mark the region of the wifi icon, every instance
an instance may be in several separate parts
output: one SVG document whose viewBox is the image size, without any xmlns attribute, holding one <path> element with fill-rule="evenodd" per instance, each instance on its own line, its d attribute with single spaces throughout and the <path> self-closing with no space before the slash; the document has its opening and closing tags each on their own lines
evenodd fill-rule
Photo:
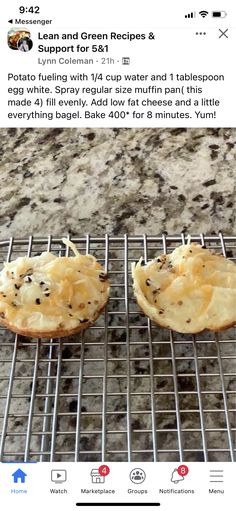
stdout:
<svg viewBox="0 0 236 511">
<path fill-rule="evenodd" d="M 198 13 L 204 18 L 209 14 L 209 12 L 205 10 L 203 10 Z"/>
</svg>

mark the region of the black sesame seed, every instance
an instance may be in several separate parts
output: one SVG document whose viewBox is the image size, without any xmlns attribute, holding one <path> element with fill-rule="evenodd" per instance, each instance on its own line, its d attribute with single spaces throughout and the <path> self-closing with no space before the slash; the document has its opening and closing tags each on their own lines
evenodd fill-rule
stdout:
<svg viewBox="0 0 236 511">
<path fill-rule="evenodd" d="M 43 286 L 45 284 L 42 280 L 40 283 L 40 286 Z"/>
<path fill-rule="evenodd" d="M 5 298 L 6 298 L 6 295 L 5 294 L 1 295 Z"/>
<path fill-rule="evenodd" d="M 16 284 L 15 283 L 15 287 L 18 291 L 19 290 L 21 286 Z"/>
<path fill-rule="evenodd" d="M 190 323 L 191 321 L 191 319 L 189 319 L 185 321 L 187 322 L 185 323 Z"/>
<path fill-rule="evenodd" d="M 89 306 L 91 303 L 89 300 L 88 302 Z"/>
<path fill-rule="evenodd" d="M 29 276 L 26 277 L 26 282 L 29 283 L 33 282 L 32 281 L 31 277 Z"/>
<path fill-rule="evenodd" d="M 89 321 L 88 319 L 84 319 L 79 321 L 81 322 L 79 323 L 85 323 Z"/>
<path fill-rule="evenodd" d="M 19 296 L 17 295 L 19 294 L 15 293 L 15 297 Z"/>
<path fill-rule="evenodd" d="M 73 314 L 69 313 L 69 317 L 73 317 Z"/>
<path fill-rule="evenodd" d="M 163 314 L 164 312 L 165 311 L 161 310 L 160 309 L 159 314 Z"/>
<path fill-rule="evenodd" d="M 142 261 L 141 259 L 140 266 L 144 266 L 145 265 L 145 261 L 143 260 Z"/>
<path fill-rule="evenodd" d="M 38 297 L 35 301 L 36 304 L 40 304 L 41 303 L 39 298 Z"/>
<path fill-rule="evenodd" d="M 151 280 L 149 279 L 146 280 L 146 285 L 149 286 L 151 285 Z"/>
<path fill-rule="evenodd" d="M 72 305 L 70 304 L 68 304 L 68 306 L 71 310 L 72 309 Z"/>
<path fill-rule="evenodd" d="M 101 282 L 105 282 L 107 280 L 108 276 L 108 275 L 102 272 L 102 273 L 99 274 L 99 279 Z"/>
<path fill-rule="evenodd" d="M 48 297 L 50 296 L 50 293 L 45 293 L 45 296 Z"/>
</svg>

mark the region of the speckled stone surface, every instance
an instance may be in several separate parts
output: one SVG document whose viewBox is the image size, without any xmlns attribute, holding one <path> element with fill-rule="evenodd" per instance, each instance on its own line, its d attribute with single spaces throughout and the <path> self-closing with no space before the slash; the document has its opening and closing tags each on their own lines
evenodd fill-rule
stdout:
<svg viewBox="0 0 236 511">
<path fill-rule="evenodd" d="M 157 460 L 162 461 L 179 461 L 179 452 L 182 444 L 184 461 L 204 461 L 204 441 L 211 461 L 230 461 L 229 441 L 223 398 L 217 344 L 213 334 L 198 334 L 195 351 L 191 337 L 174 333 L 174 345 L 170 341 L 169 332 L 155 327 L 152 331 L 152 349 L 146 318 L 139 313 L 130 290 L 130 337 L 127 345 L 127 329 L 122 287 L 113 287 L 107 313 L 108 335 L 104 338 L 104 315 L 100 317 L 95 327 L 85 332 L 84 337 L 77 336 L 55 343 L 19 338 L 16 353 L 16 365 L 12 366 L 15 335 L 0 328 L 0 434 L 3 426 L 10 375 L 14 376 L 2 459 L 49 461 L 74 461 L 77 444 L 79 461 L 102 461 L 102 447 L 106 445 L 106 461 L 127 461 L 130 446 L 133 461 L 153 461 L 153 414 L 155 409 Z M 235 180 L 236 130 L 218 129 L 120 129 L 93 130 L 89 129 L 0 129 L 1 175 L 0 200 L 0 240 L 8 239 L 10 235 L 23 238 L 32 234 L 44 236 L 50 233 L 59 236 L 63 234 L 82 235 L 88 232 L 94 235 L 113 234 L 160 234 L 163 230 L 173 235 L 181 232 L 214 234 L 220 230 L 229 235 L 235 233 Z M 235 328 L 219 334 L 220 348 L 229 408 L 229 424 L 235 428 L 235 358 Z M 122 253 L 111 246 L 111 279 L 119 284 L 123 284 L 123 263 L 118 260 Z M 182 438 L 178 434 L 173 372 L 176 368 Z M 127 396 L 127 353 L 129 347 L 131 373 L 129 402 Z M 196 376 L 196 352 L 198 359 L 201 393 L 199 398 Z M 127 406 L 130 411 L 131 437 L 129 446 L 127 432 Z M 81 389 L 81 420 L 77 421 L 78 393 Z M 227 256 L 236 258 L 236 246 L 231 246 Z M 205 439 L 201 432 L 201 418 L 205 427 Z M 105 387 L 107 391 L 106 403 L 101 398 Z M 155 394 L 152 401 L 150 393 L 152 384 Z M 34 435 L 26 435 L 30 425 Z M 5 253 L 0 246 L 0 261 Z M 137 249 L 130 257 L 139 257 Z M 84 361 L 81 380 L 81 357 Z M 199 412 L 201 406 L 204 411 L 202 418 Z M 59 387 L 57 383 L 58 370 L 60 374 Z M 234 430 L 231 441 L 236 442 Z M 32 384 L 37 375 L 37 386 Z M 151 369 L 155 376 L 152 383 Z M 46 394 L 52 396 L 45 401 Z"/>
<path fill-rule="evenodd" d="M 235 229 L 235 183 L 236 129 L 43 129 L 1 129 L 0 135 L 1 175 L 0 202 L 0 239 L 8 238 L 10 234 L 20 237 L 32 234 L 40 235 L 52 233 L 59 235 L 69 232 L 73 234 L 86 233 L 101 235 L 105 230 L 109 233 L 118 234 L 126 232 L 156 234 L 167 230 L 169 234 L 184 231 L 212 233 L 220 230 L 229 234 Z"/>
</svg>

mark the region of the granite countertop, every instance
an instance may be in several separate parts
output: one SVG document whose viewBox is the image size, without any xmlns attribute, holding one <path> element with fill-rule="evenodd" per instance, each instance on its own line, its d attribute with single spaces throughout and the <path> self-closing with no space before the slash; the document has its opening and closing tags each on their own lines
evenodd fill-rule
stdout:
<svg viewBox="0 0 236 511">
<path fill-rule="evenodd" d="M 32 234 L 45 236 L 51 233 L 58 236 L 67 234 L 82 235 L 89 232 L 93 235 L 116 234 L 158 234 L 166 230 L 169 234 L 178 234 L 182 231 L 197 234 L 201 232 L 212 234 L 221 230 L 227 235 L 235 234 L 235 181 L 236 129 L 1 129 L 0 134 L 1 168 L 0 208 L 0 240 L 8 239 L 10 235 L 22 238 Z M 53 379 L 47 390 L 53 397 L 46 410 L 53 414 L 59 351 L 62 351 L 61 380 L 59 391 L 57 430 L 54 461 L 74 461 L 77 403 L 81 350 L 84 345 L 85 363 L 82 383 L 80 461 L 101 461 L 102 431 L 102 400 L 104 365 L 104 330 L 89 329 L 82 340 L 79 335 L 56 344 L 51 353 L 53 360 L 51 367 Z M 51 449 L 52 416 L 44 422 L 46 384 L 48 371 L 49 343 L 19 338 L 5 449 L 14 454 L 3 459 L 22 460 L 26 446 L 26 436 L 37 345 L 39 344 L 38 380 L 33 408 L 32 427 L 35 433 L 30 439 L 29 458 L 38 462 L 43 428 L 48 431 L 48 442 L 43 445 L 45 452 Z M 120 298 L 119 289 L 113 289 L 113 300 L 109 302 L 108 329 L 107 402 L 107 461 L 127 461 L 126 379 L 118 376 L 127 374 L 127 354 L 125 313 L 112 315 L 112 311 L 123 311 L 123 302 L 117 303 L 114 298 Z M 131 296 L 130 305 L 130 325 L 137 329 L 130 329 L 130 347 L 132 382 L 131 408 L 133 461 L 152 461 L 152 429 L 150 391 L 150 350 L 146 318 L 140 315 Z M 158 376 L 154 381 L 157 428 L 158 459 L 162 461 L 178 461 L 178 444 L 173 379 L 160 375 L 172 373 L 171 348 L 168 331 L 153 328 L 153 370 Z M 196 390 L 195 368 L 193 344 L 190 337 L 175 334 L 176 363 L 180 408 L 193 411 L 181 413 L 181 426 L 185 430 L 183 435 L 184 461 L 203 461 L 198 397 Z M 226 428 L 220 378 L 212 377 L 201 378 L 202 407 L 213 412 L 204 413 L 207 446 L 211 449 L 210 461 L 229 461 L 229 454 L 214 449 L 228 447 Z M 198 336 L 197 348 L 200 373 L 219 373 L 216 344 L 212 333 Z M 0 398 L 6 395 L 14 346 L 14 334 L 0 328 L 0 377 Z M 224 372 L 235 372 L 234 345 L 227 342 L 221 345 Z M 236 380 L 233 376 L 225 379 L 226 390 L 235 390 Z M 220 334 L 220 340 L 235 339 L 235 329 Z M 0 434 L 6 401 L 2 398 L 0 402 Z M 229 397 L 229 408 L 235 408 L 233 392 Z M 104 315 L 95 324 L 104 326 Z M 113 263 L 113 270 L 119 270 L 118 263 Z M 49 454 L 42 459 L 49 461 Z"/>
<path fill-rule="evenodd" d="M 115 234 L 126 232 L 136 234 L 142 233 L 155 234 L 166 231 L 170 234 L 176 234 L 182 231 L 213 233 L 220 230 L 229 235 L 235 230 L 235 186 L 236 129 L 47 129 L 12 129 L 0 129 L 1 176 L 0 201 L 0 239 L 8 238 L 10 234 L 21 238 L 30 234 L 40 235 L 68 233 L 77 235 L 87 233 L 103 235 L 104 231 Z"/>
</svg>

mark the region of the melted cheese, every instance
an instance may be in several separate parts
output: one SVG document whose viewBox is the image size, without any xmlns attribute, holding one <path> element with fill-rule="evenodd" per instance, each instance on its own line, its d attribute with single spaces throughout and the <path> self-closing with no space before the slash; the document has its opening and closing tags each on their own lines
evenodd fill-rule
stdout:
<svg viewBox="0 0 236 511">
<path fill-rule="evenodd" d="M 165 327 L 184 333 L 195 333 L 206 329 L 217 330 L 236 323 L 236 265 L 222 256 L 216 255 L 198 245 L 189 243 L 187 245 L 176 248 L 172 253 L 165 256 L 161 256 L 143 266 L 142 259 L 136 264 L 132 263 L 132 270 L 134 293 L 141 308 L 153 321 Z"/>
<path fill-rule="evenodd" d="M 40 256 L 32 257 L 20 257 L 13 261 L 5 264 L 3 269 L 0 273 L 0 315 L 8 322 L 9 327 L 14 326 L 23 330 L 32 330 L 43 332 L 59 329 L 69 330 L 77 327 L 86 320 L 93 321 L 106 303 L 109 295 L 109 283 L 102 267 L 92 255 L 81 255 L 71 241 L 63 239 L 64 243 L 71 248 L 75 255 L 71 257 L 58 257 L 48 252 L 44 252 Z"/>
</svg>

